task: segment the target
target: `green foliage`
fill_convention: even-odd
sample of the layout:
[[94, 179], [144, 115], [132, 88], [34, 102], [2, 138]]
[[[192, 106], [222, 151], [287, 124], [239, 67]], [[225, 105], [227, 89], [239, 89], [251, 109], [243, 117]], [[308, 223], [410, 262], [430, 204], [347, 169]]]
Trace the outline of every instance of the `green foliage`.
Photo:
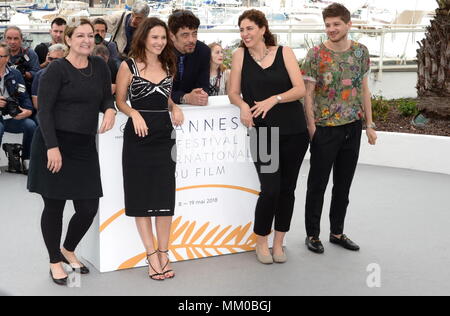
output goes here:
[[417, 101], [409, 99], [400, 99], [396, 101], [398, 109], [403, 116], [407, 117], [416, 116], [419, 112], [418, 108], [417, 107]]
[[388, 115], [391, 109], [390, 105], [388, 100], [386, 100], [380, 95], [374, 95], [372, 99], [372, 107], [373, 119], [375, 122], [380, 121], [386, 121], [388, 117]]
[[229, 48], [225, 49], [224, 50], [224, 60], [223, 62], [225, 66], [227, 69], [231, 69], [231, 65], [232, 57], [233, 50]]
[[239, 40], [235, 40], [231, 45], [224, 48], [224, 64], [227, 69], [231, 69], [232, 55], [235, 50], [239, 47], [241, 42]]
[[388, 100], [384, 99], [381, 95], [374, 95], [372, 99], [372, 106], [373, 118], [375, 122], [380, 121], [387, 121], [389, 114], [393, 109], [397, 109], [400, 113], [402, 115], [406, 117], [412, 117], [416, 116], [420, 112], [417, 107], [417, 100], [413, 99], [398, 99]]

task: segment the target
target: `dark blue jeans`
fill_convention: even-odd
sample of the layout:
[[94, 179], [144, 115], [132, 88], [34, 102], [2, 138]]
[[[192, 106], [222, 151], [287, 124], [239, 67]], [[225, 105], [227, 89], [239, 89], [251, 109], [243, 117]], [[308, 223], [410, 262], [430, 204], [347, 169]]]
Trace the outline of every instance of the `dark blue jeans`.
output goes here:
[[22, 143], [23, 147], [23, 151], [22, 155], [24, 160], [30, 159], [30, 155], [31, 145], [34, 133], [36, 128], [36, 124], [33, 120], [28, 118], [21, 120], [9, 119], [5, 120], [0, 116], [0, 143], [1, 145], [4, 132], [7, 132], [15, 134], [23, 134], [23, 141]]

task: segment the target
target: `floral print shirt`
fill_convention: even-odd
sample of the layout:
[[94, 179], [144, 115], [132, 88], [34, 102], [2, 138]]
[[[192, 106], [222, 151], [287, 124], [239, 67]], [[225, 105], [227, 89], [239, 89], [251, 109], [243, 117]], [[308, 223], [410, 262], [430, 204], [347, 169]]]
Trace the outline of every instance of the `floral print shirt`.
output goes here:
[[314, 113], [317, 126], [338, 126], [345, 125], [364, 118], [363, 104], [362, 85], [363, 79], [370, 74], [370, 58], [368, 50], [364, 45], [353, 41], [351, 48], [344, 52], [336, 52], [329, 49], [323, 44], [313, 48], [308, 52], [307, 56], [302, 65], [302, 72], [304, 79], [315, 83], [315, 102]]

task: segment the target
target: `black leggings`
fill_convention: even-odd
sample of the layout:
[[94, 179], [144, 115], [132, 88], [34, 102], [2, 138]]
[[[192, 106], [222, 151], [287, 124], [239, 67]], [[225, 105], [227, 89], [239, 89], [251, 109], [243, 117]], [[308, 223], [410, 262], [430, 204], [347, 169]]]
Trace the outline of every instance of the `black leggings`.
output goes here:
[[[63, 224], [63, 214], [66, 200], [54, 200], [43, 197], [45, 205], [41, 220], [41, 224], [42, 232], [46, 246], [48, 250], [50, 259], [50, 263], [55, 264], [61, 262], [63, 258], [60, 249]], [[76, 212], [72, 218], [69, 225], [67, 235], [64, 244], [64, 248], [69, 251], [74, 252], [76, 248], [92, 224], [98, 210], [99, 203], [99, 199], [94, 199], [90, 200], [74, 200], [73, 203]]]
[[[264, 172], [261, 168], [273, 162], [263, 163], [259, 154], [257, 159], [255, 159], [255, 164], [261, 185], [261, 192], [256, 205], [254, 231], [258, 236], [268, 236], [271, 232], [272, 226], [275, 219], [275, 230], [281, 232], [289, 232], [293, 214], [295, 199], [295, 191], [300, 170], [303, 161], [309, 145], [309, 140], [308, 133], [293, 135], [280, 135], [279, 140], [279, 165], [276, 171], [268, 173]], [[272, 138], [269, 132], [267, 140], [267, 150], [270, 152]], [[259, 149], [260, 132], [257, 128], [258, 148]], [[252, 145], [255, 145], [254, 140]]]

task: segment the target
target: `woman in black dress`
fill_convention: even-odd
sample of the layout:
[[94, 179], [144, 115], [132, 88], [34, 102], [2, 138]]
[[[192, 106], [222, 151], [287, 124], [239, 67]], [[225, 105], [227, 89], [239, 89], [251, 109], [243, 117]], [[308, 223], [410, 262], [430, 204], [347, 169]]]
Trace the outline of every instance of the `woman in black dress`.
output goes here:
[[[117, 104], [121, 112], [130, 117], [126, 125], [124, 133], [123, 160], [123, 169], [126, 215], [136, 218], [137, 227], [147, 253], [147, 258], [149, 265], [149, 277], [155, 280], [162, 280], [174, 277], [174, 273], [171, 269], [168, 252], [171, 224], [174, 213], [176, 188], [175, 183], [176, 151], [173, 125], [180, 126], [183, 122], [183, 114], [180, 108], [171, 100], [170, 95], [172, 87], [173, 77], [176, 73], [176, 60], [166, 24], [157, 18], [149, 18], [141, 23], [134, 36], [129, 60], [122, 63], [118, 74], [117, 87]], [[151, 217], [156, 217], [156, 232], [159, 248], [155, 250]], [[127, 103], [127, 95], [131, 104], [131, 108]]]
[[[256, 127], [251, 133], [251, 143], [258, 152], [257, 158], [253, 156], [261, 185], [261, 192], [256, 206], [254, 231], [257, 236], [256, 254], [259, 261], [266, 264], [275, 262], [282, 263], [288, 261], [283, 246], [285, 235], [289, 230], [294, 208], [296, 184], [301, 165], [308, 147], [309, 141], [303, 107], [298, 100], [305, 95], [305, 88], [297, 60], [292, 50], [287, 47], [277, 46], [275, 38], [269, 30], [268, 22], [262, 11], [250, 10], [243, 13], [239, 19], [239, 24], [242, 41], [241, 47], [233, 54], [229, 96], [231, 103], [240, 107], [242, 123], [249, 128]], [[272, 158], [278, 151], [278, 158], [266, 163], [260, 155], [267, 152], [259, 152], [259, 148], [263, 142], [269, 150], [275, 144], [275, 153], [271, 151]], [[269, 250], [268, 240], [275, 218], [275, 233], [272, 255]], [[269, 171], [273, 166], [276, 171]]]
[[[41, 125], [36, 132], [33, 139], [28, 182], [28, 191], [38, 193], [42, 196], [45, 206], [41, 221], [42, 233], [49, 253], [51, 266], [50, 274], [56, 284], [67, 285], [67, 275], [61, 263], [69, 263], [73, 269], [78, 268], [83, 275], [90, 271], [76, 258], [74, 251], [90, 227], [96, 215], [102, 191], [99, 162], [95, 139], [97, 134], [99, 112], [104, 112], [104, 117], [99, 132], [104, 133], [113, 127], [116, 113], [111, 92], [111, 81], [108, 67], [100, 57], [90, 57], [95, 46], [93, 25], [87, 20], [81, 20], [78, 24], [67, 28], [65, 35], [66, 44], [70, 49], [67, 57], [51, 63], [41, 79], [38, 93], [39, 105], [38, 117]], [[63, 212], [67, 200], [72, 200], [76, 211], [70, 222], [64, 246], [60, 248]]]

